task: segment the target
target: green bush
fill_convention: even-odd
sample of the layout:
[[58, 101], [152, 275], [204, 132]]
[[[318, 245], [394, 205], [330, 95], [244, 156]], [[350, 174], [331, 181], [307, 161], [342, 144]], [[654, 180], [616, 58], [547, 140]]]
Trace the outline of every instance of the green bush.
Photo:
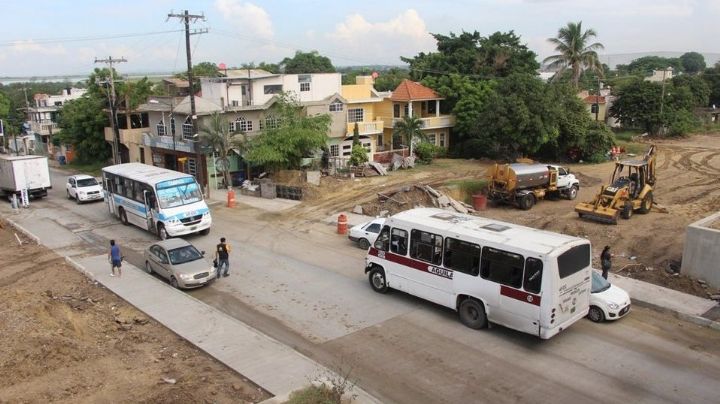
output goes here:
[[436, 147], [428, 142], [421, 142], [414, 147], [414, 152], [417, 157], [419, 162], [423, 164], [430, 164], [435, 156], [436, 152]]
[[291, 393], [289, 400], [284, 404], [339, 404], [341, 401], [340, 397], [330, 388], [324, 384], [318, 386], [312, 385], [300, 390]]
[[583, 160], [590, 161], [596, 160], [594, 162], [604, 161], [606, 153], [608, 152], [615, 143], [615, 136], [603, 122], [592, 122], [589, 127], [584, 140], [582, 148]]
[[364, 163], [368, 161], [367, 150], [363, 146], [359, 144], [352, 145], [351, 155], [349, 159], [348, 164], [352, 166], [357, 166]]
[[671, 136], [683, 136], [688, 134], [694, 130], [699, 126], [698, 122], [692, 114], [687, 111], [683, 110], [677, 112], [672, 122], [668, 128], [668, 134]]

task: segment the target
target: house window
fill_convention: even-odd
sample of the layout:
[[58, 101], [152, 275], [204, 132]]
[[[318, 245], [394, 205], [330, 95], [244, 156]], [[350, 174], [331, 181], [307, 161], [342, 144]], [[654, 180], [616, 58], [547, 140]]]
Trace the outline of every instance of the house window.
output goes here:
[[230, 123], [230, 130], [233, 132], [249, 132], [253, 130], [253, 125], [251, 120], [247, 120], [242, 117], [238, 117], [235, 121]]
[[145, 162], [145, 156], [144, 149], [143, 147], [139, 147], [139, 152], [140, 162], [144, 164]]
[[378, 147], [382, 147], [383, 145], [383, 136], [382, 134], [378, 134], [376, 137], [376, 144]]
[[[263, 122], [262, 120], [261, 123], [261, 129], [275, 129], [279, 127], [281, 123], [281, 119], [271, 116], [270, 117], [266, 117]], [[264, 125], [263, 124], [264, 121]]]
[[305, 92], [310, 91], [310, 83], [308, 82], [306, 83], [300, 83], [300, 90], [301, 92]]
[[265, 85], [264, 88], [264, 94], [278, 94], [282, 92], [282, 85]]
[[409, 103], [404, 105], [404, 116], [408, 116], [410, 115], [409, 110]]
[[446, 136], [443, 132], [439, 137], [439, 146], [441, 147], [445, 147], [445, 136]]
[[400, 118], [400, 105], [398, 104], [393, 104], [393, 117], [396, 118]]
[[339, 155], [339, 145], [335, 144], [336, 145], [330, 145], [330, 155], [333, 157], [338, 157]]
[[160, 136], [166, 136], [167, 134], [167, 129], [163, 122], [161, 122], [157, 124], [157, 135]]
[[182, 135], [183, 139], [187, 140], [191, 140], [193, 139], [194, 131], [191, 118], [189, 117], [188, 116], [182, 126]]
[[348, 122], [352, 123], [353, 122], [362, 122], [364, 117], [364, 110], [361, 108], [357, 108], [355, 109], [348, 109]]
[[436, 102], [434, 101], [427, 101], [426, 104], [427, 104], [427, 108], [426, 109], [428, 114], [435, 114], [436, 112]]
[[237, 100], [232, 100], [232, 106], [234, 107], [238, 107], [239, 105], [239, 101]]
[[343, 104], [339, 101], [336, 100], [329, 105], [329, 111], [332, 112], [338, 112], [343, 111]]
[[434, 133], [430, 133], [432, 134], [428, 134], [428, 140], [430, 144], [435, 145], [436, 145], [437, 137], [438, 136]]

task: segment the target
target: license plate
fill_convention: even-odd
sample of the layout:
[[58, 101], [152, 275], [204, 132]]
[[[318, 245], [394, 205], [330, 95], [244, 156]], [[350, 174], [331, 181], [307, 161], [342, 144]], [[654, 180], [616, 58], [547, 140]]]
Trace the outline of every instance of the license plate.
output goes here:
[[192, 225], [191, 230], [195, 230], [197, 227], [198, 226], [193, 226]]

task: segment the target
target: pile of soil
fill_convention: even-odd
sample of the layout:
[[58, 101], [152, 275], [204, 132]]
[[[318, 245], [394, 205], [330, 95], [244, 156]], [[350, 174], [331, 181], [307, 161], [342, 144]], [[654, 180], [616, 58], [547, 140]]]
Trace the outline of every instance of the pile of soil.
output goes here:
[[[22, 236], [5, 222], [0, 222], [0, 303], [0, 402], [146, 402], [151, 403], [174, 402], [259, 402], [272, 396], [251, 382], [199, 350], [65, 263], [58, 255]], [[23, 241], [19, 246], [16, 235]]]
[[386, 212], [390, 215], [392, 215], [408, 209], [419, 207], [432, 207], [433, 203], [432, 199], [426, 192], [415, 187], [405, 187], [395, 191], [385, 192], [383, 194], [391, 197], [386, 199], [378, 195], [377, 201], [362, 204], [363, 214], [371, 216], [379, 216], [382, 212]]
[[670, 260], [665, 262], [659, 267], [651, 267], [640, 264], [629, 264], [617, 270], [617, 274], [677, 290], [700, 297], [705, 298], [718, 294], [718, 290], [708, 285], [702, 280], [694, 279], [684, 274], [678, 272], [680, 269], [680, 262]]
[[601, 185], [605, 181], [609, 181], [609, 177], [607, 180], [603, 180], [603, 179], [590, 176], [578, 171], [570, 171], [579, 181], [581, 187], [592, 187]]

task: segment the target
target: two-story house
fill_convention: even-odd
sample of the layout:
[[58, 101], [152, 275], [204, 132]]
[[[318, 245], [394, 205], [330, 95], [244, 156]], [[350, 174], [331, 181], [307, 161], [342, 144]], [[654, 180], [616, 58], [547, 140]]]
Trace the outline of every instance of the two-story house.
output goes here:
[[33, 105], [28, 108], [30, 131], [36, 136], [36, 144], [44, 149], [36, 152], [48, 153], [53, 154], [52, 140], [51, 137], [59, 132], [58, 120], [61, 109], [66, 102], [80, 98], [86, 93], [87, 89], [71, 88], [66, 88], [58, 95], [51, 95], [39, 93], [33, 96]]

